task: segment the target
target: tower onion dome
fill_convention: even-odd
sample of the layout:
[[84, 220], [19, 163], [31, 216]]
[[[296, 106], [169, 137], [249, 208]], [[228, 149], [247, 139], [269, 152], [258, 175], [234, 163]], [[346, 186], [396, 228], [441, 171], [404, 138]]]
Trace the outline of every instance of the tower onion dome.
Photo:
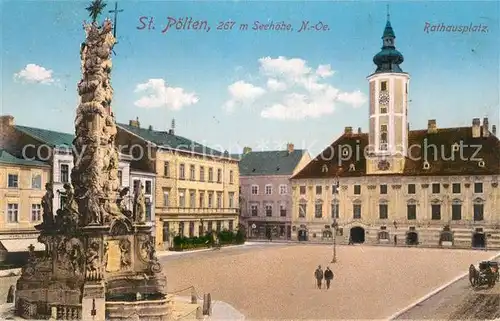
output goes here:
[[373, 62], [377, 65], [377, 70], [374, 72], [404, 72], [399, 65], [404, 61], [403, 55], [396, 49], [395, 44], [395, 40], [396, 36], [389, 20], [388, 19], [382, 36], [383, 44], [380, 52], [376, 54], [373, 58]]

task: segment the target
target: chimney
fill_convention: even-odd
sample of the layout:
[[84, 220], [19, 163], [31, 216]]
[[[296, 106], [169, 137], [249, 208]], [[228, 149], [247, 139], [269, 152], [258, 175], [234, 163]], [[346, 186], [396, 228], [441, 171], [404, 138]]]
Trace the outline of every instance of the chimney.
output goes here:
[[149, 125], [148, 129], [149, 131], [153, 131], [153, 126], [151, 125]]
[[136, 117], [136, 120], [130, 120], [129, 122], [129, 126], [131, 126], [135, 127], [140, 128], [140, 124], [139, 119], [140, 118]]
[[490, 133], [489, 130], [489, 122], [487, 117], [483, 118], [483, 124], [482, 129], [483, 137], [488, 137]]
[[175, 135], [175, 118], [173, 118], [171, 122], [171, 129], [169, 130], [169, 134]]
[[244, 147], [243, 150], [243, 154], [247, 154], [251, 152], [252, 152], [252, 148], [248, 147]]
[[428, 120], [428, 133], [430, 134], [437, 133], [437, 127], [436, 120], [434, 119], [430, 119], [432, 120]]
[[492, 128], [492, 133], [495, 137], [496, 135], [496, 125], [493, 125]]
[[288, 143], [287, 146], [287, 150], [290, 155], [294, 150], [294, 144], [290, 143]]
[[352, 134], [352, 127], [345, 127], [344, 134]]
[[362, 130], [361, 127], [358, 127], [358, 134], [362, 134]]
[[3, 115], [5, 116], [0, 116], [0, 124], [2, 127], [5, 126], [13, 126], [14, 124], [14, 117], [10, 115]]
[[472, 123], [472, 136], [473, 138], [477, 138], [481, 136], [481, 132], [480, 119], [478, 118], [473, 118]]

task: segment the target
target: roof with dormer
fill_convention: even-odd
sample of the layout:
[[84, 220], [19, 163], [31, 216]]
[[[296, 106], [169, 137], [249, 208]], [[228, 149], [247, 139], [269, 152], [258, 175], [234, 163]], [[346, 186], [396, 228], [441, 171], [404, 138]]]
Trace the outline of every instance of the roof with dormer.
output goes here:
[[[203, 155], [232, 158], [229, 154], [224, 155], [224, 152], [219, 151], [208, 147], [187, 138], [173, 134], [167, 131], [158, 131], [151, 129], [119, 123], [116, 123], [117, 127], [135, 135], [143, 140], [151, 143], [161, 148], [188, 152], [192, 152]], [[236, 160], [238, 159], [234, 158], [232, 159]]]
[[14, 128], [26, 134], [43, 143], [52, 147], [58, 148], [71, 148], [73, 144], [74, 136], [73, 134], [66, 133], [43, 129], [31, 127], [15, 125]]
[[240, 176], [261, 176], [284, 175], [292, 175], [306, 151], [304, 150], [294, 150], [290, 152], [286, 151], [254, 151], [242, 154], [239, 167]]
[[[413, 130], [409, 132], [408, 141], [408, 154], [406, 158], [403, 174], [384, 174], [388, 175], [421, 176], [485, 175], [500, 175], [500, 140], [492, 134], [486, 137], [473, 137], [471, 127], [439, 128], [436, 133], [430, 133], [426, 130]], [[364, 152], [369, 144], [367, 133], [344, 133], [291, 179], [325, 178], [344, 177], [359, 177], [366, 176], [366, 161], [369, 155]], [[342, 155], [345, 148], [353, 152]]]
[[28, 159], [15, 157], [15, 156], [2, 149], [0, 149], [0, 164], [17, 165], [43, 167], [51, 166], [48, 163], [36, 160], [30, 160]]

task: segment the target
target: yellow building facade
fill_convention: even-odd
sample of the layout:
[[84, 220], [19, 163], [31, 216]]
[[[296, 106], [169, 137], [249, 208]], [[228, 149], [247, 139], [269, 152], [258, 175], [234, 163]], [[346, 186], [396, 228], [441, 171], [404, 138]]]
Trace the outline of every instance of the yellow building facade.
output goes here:
[[32, 161], [18, 158], [1, 149], [0, 151], [0, 252], [5, 254], [7, 252], [17, 252], [28, 251], [27, 247], [31, 244], [36, 245], [36, 250], [40, 250], [41, 244], [37, 242], [38, 231], [35, 230], [34, 226], [42, 222], [42, 211], [41, 200], [45, 193], [45, 185], [50, 179], [51, 169], [50, 165], [37, 161]]
[[[229, 153], [216, 151], [180, 136], [175, 135], [173, 131], [156, 131], [151, 128], [147, 129], [140, 127], [140, 123], [136, 120], [127, 124], [118, 124], [118, 137], [119, 145], [123, 147], [135, 145], [131, 151], [133, 159], [131, 163], [132, 169], [151, 171], [156, 174], [155, 195], [155, 212], [156, 244], [159, 249], [168, 249], [172, 244], [173, 238], [178, 235], [188, 237], [201, 236], [210, 231], [221, 231], [225, 229], [235, 231], [239, 223], [239, 175], [238, 160], [230, 157]], [[148, 151], [139, 160], [136, 156], [137, 145]]]

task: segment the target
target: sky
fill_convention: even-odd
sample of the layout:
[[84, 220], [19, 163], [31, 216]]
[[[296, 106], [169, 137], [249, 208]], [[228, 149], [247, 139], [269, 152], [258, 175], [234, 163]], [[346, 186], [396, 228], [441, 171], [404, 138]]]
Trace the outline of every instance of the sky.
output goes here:
[[[404, 55], [403, 70], [411, 75], [409, 90], [409, 120], [411, 129], [426, 128], [428, 119], [436, 119], [438, 127], [470, 126], [474, 117], [489, 117], [490, 124], [499, 125], [499, 35], [500, 2], [496, 1], [337, 2], [327, 1], [120, 1], [117, 28], [117, 41], [113, 57], [112, 84], [114, 88], [113, 109], [118, 122], [127, 123], [138, 116], [142, 128], [151, 125], [155, 130], [168, 130], [174, 117], [177, 134], [218, 149], [236, 153], [246, 145], [258, 150], [283, 149], [287, 142], [316, 154], [342, 134], [346, 126], [368, 130], [368, 76], [375, 71], [373, 56], [379, 51], [389, 3], [390, 20], [396, 35], [396, 47]], [[76, 86], [81, 76], [79, 50], [85, 36], [82, 24], [88, 17], [88, 1], [3, 1], [1, 5], [1, 91], [0, 113], [13, 115], [17, 124], [73, 133], [73, 122], [78, 102]], [[486, 26], [475, 32], [434, 32], [428, 26], [440, 25]], [[177, 30], [174, 24], [182, 18], [203, 21], [199, 26], [209, 26], [210, 30]], [[290, 30], [253, 30], [256, 24], [290, 25]], [[108, 1], [102, 20], [108, 16], [115, 3]], [[314, 28], [298, 32], [305, 20]], [[228, 30], [217, 30], [222, 22]]]

